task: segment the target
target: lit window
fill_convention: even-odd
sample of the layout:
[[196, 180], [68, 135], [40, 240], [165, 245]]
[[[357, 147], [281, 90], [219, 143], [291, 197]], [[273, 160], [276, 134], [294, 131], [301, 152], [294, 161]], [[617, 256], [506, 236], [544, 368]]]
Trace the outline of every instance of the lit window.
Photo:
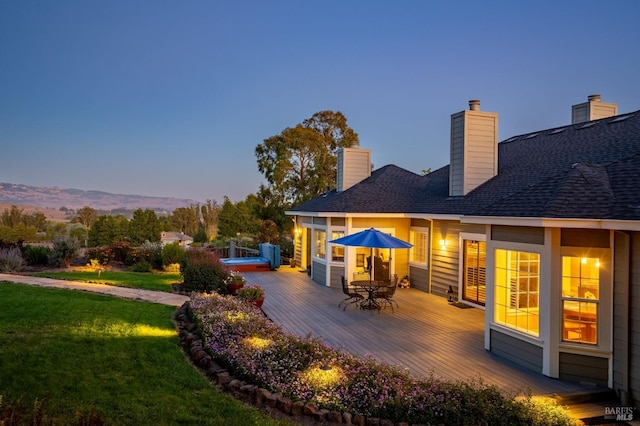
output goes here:
[[323, 230], [316, 230], [314, 236], [315, 234], [315, 257], [324, 259], [326, 256], [326, 232]]
[[[344, 262], [344, 246], [342, 245], [332, 244], [332, 260], [337, 261]], [[332, 240], [344, 237], [345, 235], [344, 231], [332, 231]]]
[[600, 300], [600, 263], [598, 258], [583, 258], [572, 256], [562, 256], [562, 295], [563, 317], [563, 341], [591, 344], [597, 344], [598, 307]]
[[539, 261], [540, 255], [536, 253], [514, 251], [501, 249], [497, 249], [495, 259], [495, 322], [503, 325], [535, 336], [539, 336]]
[[410, 249], [409, 257], [410, 255], [410, 262], [417, 263], [425, 265], [427, 264], [428, 242], [428, 231], [424, 230], [419, 231], [415, 230], [410, 230], [409, 241], [413, 246]]

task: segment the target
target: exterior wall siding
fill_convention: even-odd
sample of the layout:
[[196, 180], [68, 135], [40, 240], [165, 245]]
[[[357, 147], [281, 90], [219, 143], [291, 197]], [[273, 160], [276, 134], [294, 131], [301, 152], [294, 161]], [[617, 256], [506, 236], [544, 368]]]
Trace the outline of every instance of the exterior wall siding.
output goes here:
[[583, 382], [587, 382], [606, 387], [608, 386], [608, 368], [609, 362], [607, 358], [603, 358], [570, 353], [560, 352], [559, 357], [559, 376], [560, 380]]
[[346, 224], [346, 219], [344, 218], [331, 218], [331, 225], [334, 226], [345, 226]]
[[337, 187], [338, 191], [343, 191], [349, 188], [370, 176], [371, 172], [371, 151], [367, 149], [353, 148], [344, 148], [339, 152], [337, 160]]
[[496, 330], [491, 330], [490, 334], [491, 348], [491, 352], [495, 354], [511, 361], [521, 366], [526, 369], [537, 373], [542, 374], [543, 355], [543, 351], [542, 347], [537, 346], [514, 337], [507, 335]]
[[330, 278], [330, 284], [329, 282], [330, 287], [332, 287], [341, 288], [342, 284], [341, 279], [341, 277], [345, 275], [345, 267], [341, 266], [333, 266], [331, 267]]
[[[428, 293], [430, 289], [429, 288], [429, 272], [427, 269], [414, 267], [410, 267], [409, 274], [411, 282], [410, 283], [411, 287]], [[400, 280], [403, 276], [398, 276]]]
[[534, 244], [543, 245], [545, 241], [544, 232], [544, 228], [516, 226], [507, 226], [495, 225], [491, 227], [491, 239], [495, 241], [501, 241]]
[[463, 191], [463, 183], [464, 175], [463, 171], [464, 163], [464, 113], [460, 113], [453, 116], [451, 122], [451, 137], [450, 160], [450, 195], [462, 195]]
[[327, 285], [326, 278], [326, 264], [314, 261], [312, 263], [312, 279], [317, 283], [323, 285]]
[[629, 382], [630, 396], [635, 402], [636, 407], [640, 408], [640, 232], [635, 232], [631, 234], [631, 263], [630, 286], [629, 309], [629, 329], [632, 331], [628, 337], [629, 345]]
[[630, 259], [630, 239], [627, 233], [615, 233], [614, 284], [614, 297], [613, 301], [614, 305], [613, 332], [613, 388], [618, 391], [622, 398], [627, 398], [629, 391], [629, 373], [628, 369], [629, 363], [629, 295]]
[[[432, 248], [431, 246], [432, 255], [430, 267], [431, 269], [431, 293], [447, 298], [446, 292], [451, 285], [454, 291], [454, 299], [457, 299], [459, 290], [459, 265], [461, 258], [459, 243], [459, 237], [461, 232], [472, 233], [485, 233], [485, 229], [484, 225], [463, 225], [458, 222], [452, 221], [434, 221], [431, 238]], [[417, 289], [425, 286], [421, 283], [416, 283]], [[440, 240], [445, 240], [445, 248], [440, 245]]]

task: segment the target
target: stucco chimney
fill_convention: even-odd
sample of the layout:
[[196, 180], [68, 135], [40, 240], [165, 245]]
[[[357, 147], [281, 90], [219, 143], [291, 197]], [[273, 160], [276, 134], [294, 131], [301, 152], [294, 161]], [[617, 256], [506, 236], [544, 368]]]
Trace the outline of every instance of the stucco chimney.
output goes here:
[[344, 191], [354, 185], [367, 178], [371, 175], [371, 151], [368, 149], [363, 149], [359, 148], [359, 144], [355, 142], [348, 148], [340, 148], [337, 153], [337, 183], [336, 187], [338, 192]]
[[469, 100], [469, 110], [462, 111], [451, 116], [450, 174], [449, 179], [449, 196], [464, 196], [488, 180], [496, 176], [498, 168], [498, 113], [480, 111], [480, 100]]
[[601, 94], [595, 94], [588, 96], [587, 103], [577, 104], [572, 106], [572, 124], [581, 123], [617, 115], [617, 104], [601, 102]]

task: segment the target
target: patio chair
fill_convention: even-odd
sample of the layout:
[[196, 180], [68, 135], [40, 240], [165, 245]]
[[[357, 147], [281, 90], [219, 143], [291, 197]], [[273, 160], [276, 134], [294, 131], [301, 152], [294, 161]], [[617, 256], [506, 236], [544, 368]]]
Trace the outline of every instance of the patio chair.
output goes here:
[[398, 277], [395, 273], [387, 286], [380, 287], [376, 294], [376, 299], [379, 299], [381, 308], [385, 308], [388, 303], [391, 307], [393, 313], [394, 311], [393, 304], [395, 303], [397, 308], [398, 306], [397, 301], [393, 300], [397, 288], [398, 282]]
[[339, 303], [338, 307], [344, 304], [343, 310], [346, 310], [346, 307], [351, 304], [357, 303], [363, 300], [364, 296], [353, 287], [348, 284], [344, 276], [341, 276], [343, 293], [348, 296]]

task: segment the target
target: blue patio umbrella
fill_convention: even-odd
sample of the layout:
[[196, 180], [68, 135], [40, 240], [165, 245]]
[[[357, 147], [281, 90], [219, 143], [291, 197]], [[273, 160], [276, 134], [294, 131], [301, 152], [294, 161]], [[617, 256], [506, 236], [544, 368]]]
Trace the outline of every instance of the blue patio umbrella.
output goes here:
[[[371, 258], [373, 261], [373, 248], [410, 248], [414, 245], [389, 235], [374, 228], [369, 228], [369, 229], [343, 237], [329, 241], [331, 243], [349, 246], [367, 247], [371, 248]], [[370, 280], [371, 278], [371, 266], [369, 269]]]

